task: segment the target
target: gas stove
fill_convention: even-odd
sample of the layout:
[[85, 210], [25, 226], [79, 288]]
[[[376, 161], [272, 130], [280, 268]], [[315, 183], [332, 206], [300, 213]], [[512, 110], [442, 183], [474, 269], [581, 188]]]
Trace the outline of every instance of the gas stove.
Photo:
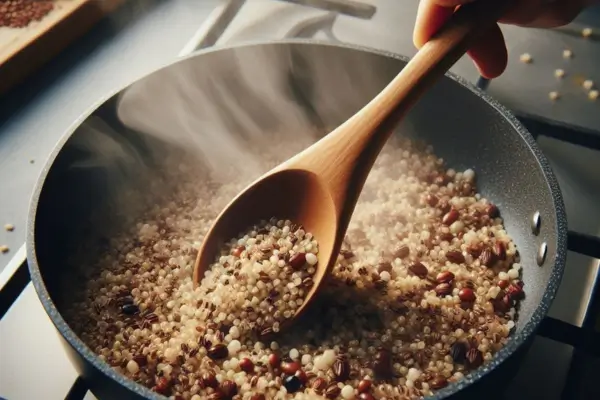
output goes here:
[[[600, 171], [600, 101], [594, 103], [587, 99], [580, 86], [582, 78], [600, 80], [597, 68], [600, 62], [600, 42], [597, 35], [584, 40], [578, 33], [586, 22], [600, 24], [600, 10], [592, 10], [593, 16], [585, 16], [564, 29], [553, 31], [528, 30], [512, 27], [503, 27], [511, 59], [507, 72], [498, 80], [488, 81], [481, 78], [469, 60], [464, 57], [452, 68], [453, 72], [476, 84], [509, 107], [537, 139], [550, 161], [561, 185], [569, 218], [568, 262], [562, 284], [549, 316], [542, 324], [532, 347], [513, 382], [507, 388], [503, 397], [515, 399], [588, 399], [600, 397], [593, 384], [594, 372], [600, 370], [600, 327], [597, 321], [600, 314], [600, 289], [596, 289], [600, 278], [600, 178], [596, 171]], [[418, 0], [228, 0], [218, 5], [180, 52], [179, 57], [209, 47], [288, 38], [303, 38], [354, 44], [411, 56], [415, 53], [410, 35]], [[0, 396], [12, 400], [38, 398], [95, 399], [68, 360], [58, 336], [29, 282], [24, 245], [18, 250], [0, 276], [0, 336], [3, 340], [0, 358]], [[532, 53], [533, 65], [519, 63], [519, 55], [525, 52]], [[549, 102], [548, 91], [558, 91], [563, 95], [559, 102]], [[553, 72], [556, 67], [567, 72], [565, 79], [558, 82]], [[562, 58], [562, 50], [569, 48], [575, 56], [568, 60]]]

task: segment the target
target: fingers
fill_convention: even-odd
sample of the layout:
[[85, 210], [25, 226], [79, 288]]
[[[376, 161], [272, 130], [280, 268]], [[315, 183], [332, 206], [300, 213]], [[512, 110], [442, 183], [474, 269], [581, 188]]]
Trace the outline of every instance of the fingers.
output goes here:
[[508, 60], [508, 54], [501, 28], [496, 24], [496, 25], [477, 39], [468, 52], [468, 54], [474, 61], [481, 75], [486, 78], [491, 79], [495, 78], [502, 74], [506, 68]]
[[[499, 22], [522, 26], [542, 28], [551, 28], [564, 25], [572, 21], [581, 11], [585, 7], [591, 4], [600, 3], [600, 0], [519, 0], [504, 16]], [[413, 36], [413, 42], [417, 48], [422, 47], [450, 18], [458, 6], [471, 2], [476, 0], [420, 0]], [[496, 77], [505, 70], [507, 62], [507, 52], [503, 37], [499, 27], [495, 26], [477, 40], [468, 53], [473, 58], [481, 74], [488, 78]], [[502, 1], [500, 0], [484, 0], [488, 1]]]
[[[507, 61], [507, 52], [502, 33], [497, 25], [496, 25], [483, 35], [478, 38], [468, 53], [474, 61], [482, 76], [492, 79], [498, 76], [503, 72], [506, 67]], [[413, 42], [417, 48], [422, 47], [430, 38], [434, 34], [445, 24], [452, 15], [456, 6], [467, 3], [473, 0], [422, 0], [419, 5], [413, 38]], [[443, 5], [451, 5], [449, 8]]]
[[[415, 26], [413, 33], [413, 41], [416, 47], [419, 48], [423, 46], [447, 21], [452, 15], [454, 11], [454, 7], [447, 7], [440, 5], [435, 1], [429, 0], [422, 0], [419, 4]], [[446, 0], [450, 2], [455, 0]]]

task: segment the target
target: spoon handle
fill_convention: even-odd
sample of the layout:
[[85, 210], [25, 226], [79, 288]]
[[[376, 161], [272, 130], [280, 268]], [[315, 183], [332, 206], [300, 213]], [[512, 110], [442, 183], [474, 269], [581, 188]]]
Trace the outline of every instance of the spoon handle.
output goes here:
[[323, 178], [328, 184], [338, 215], [338, 232], [345, 232], [356, 203], [371, 168], [384, 145], [392, 133], [395, 126], [430, 86], [439, 78], [461, 57], [465, 54], [474, 38], [492, 28], [504, 11], [509, 0], [479, 0], [462, 7], [455, 12], [451, 18], [417, 53], [383, 91], [352, 117], [317, 143], [291, 160], [288, 166], [297, 166], [313, 172]]

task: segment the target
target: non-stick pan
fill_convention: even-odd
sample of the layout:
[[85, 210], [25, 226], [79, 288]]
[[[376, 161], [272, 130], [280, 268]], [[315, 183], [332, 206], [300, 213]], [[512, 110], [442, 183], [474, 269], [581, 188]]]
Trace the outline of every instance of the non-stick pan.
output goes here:
[[[88, 223], [94, 218], [109, 220], [118, 194], [128, 190], [143, 193], [154, 172], [160, 169], [166, 149], [172, 147], [187, 148], [213, 169], [236, 168], [250, 170], [252, 159], [235, 139], [262, 140], [274, 135], [284, 135], [291, 142], [302, 135], [313, 141], [349, 117], [383, 88], [408, 60], [400, 56], [352, 46], [311, 42], [287, 41], [208, 50], [177, 61], [114, 93], [76, 123], [55, 148], [40, 177], [31, 203], [27, 249], [32, 280], [45, 309], [61, 335], [72, 360], [94, 394], [101, 399], [138, 398], [162, 398], [156, 393], [123, 377], [102, 361], [79, 339], [62, 316], [78, 282], [70, 257], [73, 247], [95, 228]], [[522, 260], [526, 297], [521, 304], [516, 329], [509, 342], [491, 361], [462, 380], [436, 393], [435, 400], [452, 396], [489, 398], [500, 392], [519, 366], [519, 361], [538, 325], [548, 310], [559, 285], [565, 261], [567, 224], [560, 190], [550, 167], [531, 136], [509, 111], [465, 81], [449, 73], [418, 104], [398, 130], [399, 134], [420, 138], [433, 145], [436, 153], [455, 169], [473, 168], [477, 173], [480, 192], [500, 207], [506, 228], [517, 244]], [[134, 214], [135, 204], [126, 204]]]

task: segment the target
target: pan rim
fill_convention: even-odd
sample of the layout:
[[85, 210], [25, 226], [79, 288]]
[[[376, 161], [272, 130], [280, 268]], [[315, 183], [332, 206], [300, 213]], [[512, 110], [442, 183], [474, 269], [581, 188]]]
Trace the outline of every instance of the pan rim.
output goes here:
[[[206, 54], [238, 48], [256, 47], [267, 45], [303, 45], [340, 47], [395, 59], [404, 62], [409, 62], [409, 57], [386, 51], [357, 45], [308, 39], [282, 39], [284, 40], [254, 41], [239, 44], [215, 46], [194, 52], [184, 57], [178, 57], [148, 73], [143, 74], [103, 96], [76, 119], [59, 140], [48, 157], [37, 180], [30, 201], [28, 216], [26, 242], [28, 266], [34, 288], [46, 312], [57, 330], [70, 346], [75, 350], [100, 373], [141, 397], [149, 399], [165, 399], [165, 397], [115, 371], [111, 366], [101, 360], [72, 330], [51, 300], [38, 265], [35, 244], [35, 224], [39, 199], [49, 172], [58, 155], [80, 125], [105, 103], [135, 83], [159, 71], [181, 62]], [[514, 353], [534, 334], [542, 320], [546, 316], [559, 288], [566, 262], [567, 246], [567, 218], [561, 190], [549, 163], [533, 137], [509, 110], [487, 94], [465, 79], [451, 72], [446, 72], [445, 77], [454, 81], [484, 101], [505, 119], [517, 132], [536, 159], [548, 186], [552, 198], [557, 221], [556, 254], [549, 281], [541, 300], [531, 317], [520, 332], [512, 334], [508, 342], [494, 357], [491, 361], [454, 383], [426, 398], [430, 400], [441, 400], [456, 394], [465, 388], [477, 382], [504, 362]]]

